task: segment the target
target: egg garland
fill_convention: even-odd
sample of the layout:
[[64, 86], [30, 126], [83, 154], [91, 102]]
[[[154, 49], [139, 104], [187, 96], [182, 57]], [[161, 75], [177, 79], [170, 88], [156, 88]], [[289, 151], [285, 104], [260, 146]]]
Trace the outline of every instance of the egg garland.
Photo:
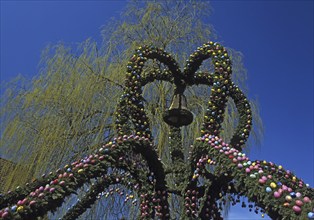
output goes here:
[[238, 112], [240, 116], [239, 120], [239, 124], [235, 133], [231, 139], [230, 144], [231, 145], [235, 147], [236, 149], [241, 150], [241, 148], [245, 143], [249, 136], [250, 130], [251, 132], [252, 122], [252, 114], [249, 102], [248, 101], [245, 96], [239, 88], [232, 83], [231, 85], [230, 96], [234, 101], [236, 105]]
[[[209, 42], [201, 47], [197, 48], [197, 50], [191, 55], [184, 68], [184, 74], [187, 79], [187, 84], [206, 84], [212, 86], [211, 93], [209, 99], [210, 99], [208, 109], [208, 111], [205, 116], [204, 123], [203, 133], [219, 134], [221, 125], [223, 118], [225, 107], [227, 100], [228, 88], [230, 80], [231, 70], [231, 63], [227, 53], [226, 49], [217, 43]], [[202, 73], [195, 74], [196, 71], [200, 66], [204, 60], [209, 59], [207, 58], [212, 58], [212, 62], [215, 68], [215, 72], [211, 74], [207, 74], [207, 76]]]
[[[125, 84], [126, 84], [125, 90], [120, 100], [116, 114], [116, 129], [120, 135], [126, 134], [130, 132], [127, 121], [131, 116], [131, 120], [133, 123], [136, 136], [137, 135], [143, 135], [151, 139], [151, 133], [149, 129], [149, 125], [147, 116], [144, 110], [142, 91], [141, 87], [157, 79], [162, 80], [170, 81], [174, 81], [172, 74], [173, 75], [180, 77], [180, 73], [178, 65], [171, 55], [161, 49], [153, 47], [143, 46], [145, 47], [139, 47], [136, 52], [130, 60], [127, 66], [127, 76]], [[156, 71], [153, 72], [143, 77], [142, 70], [145, 63], [148, 59], [155, 59], [166, 65], [169, 69], [169, 71], [166, 71], [162, 74], [156, 74]], [[160, 71], [157, 73], [161, 73]]]
[[[256, 200], [257, 195], [262, 199], [266, 200], [265, 205], [270, 200], [272, 205], [282, 201], [282, 197], [286, 199], [283, 203], [276, 206], [277, 210], [278, 211], [265, 209], [266, 212], [280, 212], [280, 215], [285, 216], [291, 216], [294, 214], [296, 218], [305, 215], [305, 204], [308, 211], [313, 205], [310, 198], [306, 195], [312, 196], [314, 192], [312, 188], [310, 188], [304, 184], [302, 180], [297, 179], [290, 171], [286, 171], [280, 166], [276, 166], [273, 162], [259, 161], [250, 161], [248, 157], [241, 153], [236, 149], [222, 142], [222, 139], [216, 136], [205, 135], [197, 140], [205, 145], [207, 144], [211, 147], [209, 154], [211, 157], [215, 157], [215, 160], [222, 162], [221, 156], [226, 158], [223, 162], [224, 166], [229, 168], [227, 169], [232, 171], [233, 175], [232, 179], [237, 182], [239, 190], [244, 187], [246, 190], [242, 191], [253, 201], [258, 202], [259, 205], [264, 203], [260, 200]], [[217, 168], [219, 173], [224, 173], [223, 169]], [[257, 192], [252, 191], [256, 188]], [[285, 208], [290, 209], [291, 211], [284, 209]], [[261, 189], [265, 187], [263, 192]]]
[[[249, 102], [239, 88], [232, 83], [230, 78], [232, 71], [231, 62], [227, 50], [217, 43], [212, 42], [208, 42], [191, 54], [184, 69], [184, 74], [187, 79], [187, 84], [205, 84], [212, 87], [207, 110], [204, 120], [203, 134], [208, 133], [208, 134], [219, 135], [228, 96], [233, 99], [239, 112], [239, 115], [241, 115], [238, 127], [234, 135], [231, 140], [230, 144], [240, 150], [248, 138], [252, 123], [252, 116]], [[204, 60], [209, 58], [212, 58], [212, 62], [215, 68], [215, 72], [210, 74], [201, 72], [194, 74]]]
[[[49, 204], [49, 210], [53, 210], [57, 206], [61, 205], [64, 197], [78, 188], [87, 180], [92, 178], [96, 175], [95, 177], [103, 172], [102, 170], [107, 166], [107, 160], [118, 160], [110, 156], [114, 152], [118, 152], [119, 147], [125, 147], [125, 144], [141, 143], [141, 145], [150, 145], [148, 138], [144, 137], [133, 136], [123, 137], [123, 141], [119, 142], [122, 138], [115, 139], [113, 142], [110, 142], [99, 149], [95, 155], [91, 155], [64, 167], [65, 168], [57, 170], [57, 178], [48, 179], [49, 183], [44, 186], [41, 186], [29, 194], [29, 196], [22, 200], [19, 200], [16, 205], [12, 205], [11, 208], [6, 208], [0, 211], [0, 218], [25, 218], [26, 216], [33, 217], [42, 215], [48, 207], [44, 204]], [[122, 161], [122, 168], [127, 165]], [[120, 158], [118, 153], [116, 157]], [[54, 177], [53, 173], [49, 174]], [[117, 178], [115, 182], [119, 182]], [[116, 166], [120, 164], [115, 163]], [[114, 151], [110, 150], [114, 148]]]

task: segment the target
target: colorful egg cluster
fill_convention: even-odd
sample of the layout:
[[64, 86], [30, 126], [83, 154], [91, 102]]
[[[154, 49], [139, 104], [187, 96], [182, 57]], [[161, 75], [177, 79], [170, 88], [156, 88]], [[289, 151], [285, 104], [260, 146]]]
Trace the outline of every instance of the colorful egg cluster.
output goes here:
[[[224, 47], [217, 43], [209, 42], [201, 47], [198, 47], [196, 51], [192, 54], [188, 60], [184, 69], [184, 74], [187, 78], [187, 84], [205, 84], [212, 87], [207, 110], [204, 120], [203, 134], [208, 134], [219, 135], [226, 105], [228, 98], [229, 97], [233, 99], [240, 115], [238, 128], [231, 140], [231, 145], [240, 150], [248, 138], [252, 123], [252, 116], [249, 103], [244, 95], [239, 88], [232, 83], [230, 78], [232, 71], [231, 62], [227, 51]], [[196, 73], [202, 62], [208, 58], [212, 58], [212, 62], [215, 70], [213, 74], [203, 73]]]
[[[198, 47], [196, 51], [190, 55], [190, 58], [188, 59], [184, 68], [184, 73], [188, 79], [189, 80], [193, 79], [195, 73], [198, 69], [204, 60], [211, 58], [215, 68], [215, 74], [220, 75], [225, 79], [230, 78], [232, 71], [231, 65], [231, 61], [228, 54], [226, 49], [218, 43], [210, 41], [206, 44], [205, 44], [200, 47]], [[194, 83], [192, 80], [190, 83]], [[202, 83], [204, 82], [199, 82]]]
[[237, 149], [237, 150], [241, 150], [241, 147], [244, 145], [248, 138], [251, 130], [252, 124], [252, 114], [249, 102], [248, 101], [242, 91], [237, 86], [232, 83], [232, 85], [230, 91], [230, 97], [233, 99], [238, 111], [239, 117], [239, 124], [233, 136], [230, 141], [230, 145]]
[[[232, 71], [231, 66], [231, 62], [228, 55], [226, 49], [217, 43], [210, 42], [207, 44], [202, 45], [204, 46], [198, 48], [194, 53], [190, 55], [190, 59], [188, 60], [184, 69], [184, 72], [188, 79], [188, 84], [206, 84], [212, 87], [210, 97], [209, 105], [204, 120], [204, 128], [203, 133], [209, 133], [213, 134], [218, 135], [220, 131], [221, 124], [223, 121], [223, 117], [229, 91], [230, 83], [231, 82], [230, 77]], [[212, 62], [215, 69], [214, 73], [207, 76], [200, 74], [195, 75], [195, 73], [198, 69], [204, 60], [212, 57]], [[207, 80], [200, 81], [205, 78]]]
[[[32, 217], [34, 218], [43, 212], [39, 209], [48, 210], [52, 210], [61, 205], [64, 197], [72, 193], [75, 189], [79, 188], [82, 184], [92, 178], [102, 175], [104, 168], [107, 168], [110, 164], [110, 160], [115, 161], [115, 166], [119, 167], [120, 162], [122, 167], [126, 167], [123, 156], [128, 148], [128, 144], [137, 143], [143, 146], [151, 146], [150, 140], [146, 137], [132, 136], [134, 135], [126, 136], [119, 137], [110, 142], [99, 149], [96, 154], [90, 155], [80, 160], [67, 165], [63, 168], [57, 170], [55, 175], [52, 171], [49, 175], [43, 175], [43, 178], [49, 182], [31, 191], [28, 196], [20, 200], [15, 204], [0, 211], [0, 218], [7, 219], [28, 217]], [[124, 176], [115, 178], [114, 183], [119, 183], [130, 177], [127, 171]], [[142, 170], [136, 167], [134, 169]], [[129, 180], [128, 183], [133, 184]]]
[[[157, 79], [162, 80], [170, 81], [174, 82], [176, 78], [174, 76], [180, 77], [182, 75], [176, 62], [168, 53], [161, 49], [156, 48], [152, 47], [145, 46], [143, 47], [139, 47], [135, 54], [133, 56], [128, 63], [127, 68], [127, 76], [125, 84], [126, 86], [123, 94], [120, 101], [116, 114], [116, 127], [118, 131], [119, 135], [127, 134], [130, 133], [130, 128], [128, 125], [128, 121], [131, 120], [134, 126], [135, 134], [151, 138], [151, 133], [149, 129], [149, 125], [147, 116], [144, 110], [143, 100], [142, 93], [142, 86]], [[147, 75], [143, 76], [142, 70], [145, 62], [149, 59], [155, 59], [166, 65], [169, 69], [163, 72], [163, 75], [160, 71], [156, 71], [160, 74], [155, 74], [155, 71]]]
[[[278, 205], [284, 208], [292, 210], [295, 215], [298, 216], [302, 213], [304, 208], [307, 210], [313, 205], [308, 193], [308, 186], [298, 179], [289, 171], [284, 170], [281, 166], [276, 166], [273, 162], [259, 161], [250, 161], [248, 157], [234, 148], [223, 142], [222, 139], [217, 136], [210, 135], [206, 135], [197, 139], [216, 151], [210, 150], [210, 156], [216, 158], [216, 161], [221, 161], [221, 156], [226, 158], [231, 162], [227, 169], [234, 169], [229, 171], [234, 173], [232, 178], [236, 181], [241, 181], [238, 184], [248, 190], [253, 189], [258, 184], [260, 189], [264, 188], [264, 190], [251, 193], [257, 193], [260, 197], [273, 202], [271, 203], [279, 203]], [[264, 201], [254, 201], [262, 205]], [[256, 196], [254, 196], [250, 198], [253, 202]], [[196, 169], [196, 173], [200, 173], [198, 169]], [[250, 192], [246, 192], [248, 196]], [[288, 216], [290, 212], [286, 212]], [[247, 178], [240, 178], [238, 177], [246, 177]], [[199, 162], [196, 164], [200, 164], [200, 160]], [[227, 164], [223, 165], [227, 167]]]

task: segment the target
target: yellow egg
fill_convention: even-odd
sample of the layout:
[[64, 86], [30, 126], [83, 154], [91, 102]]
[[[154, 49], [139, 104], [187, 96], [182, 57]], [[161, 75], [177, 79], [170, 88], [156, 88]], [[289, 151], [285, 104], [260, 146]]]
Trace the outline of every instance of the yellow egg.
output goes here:
[[270, 187], [273, 188], [273, 189], [277, 187], [276, 183], [272, 182], [271, 184], [270, 182]]
[[288, 200], [288, 202], [292, 201], [292, 197], [289, 195], [288, 194], [285, 198], [287, 202]]
[[84, 172], [84, 170], [83, 169], [79, 169], [78, 172], [80, 174]]
[[280, 165], [277, 167], [280, 169], [284, 168]]
[[24, 208], [23, 206], [19, 206], [17, 209], [17, 212], [21, 212], [25, 209]]
[[209, 159], [208, 158], [207, 163], [210, 163], [211, 161], [211, 159]]

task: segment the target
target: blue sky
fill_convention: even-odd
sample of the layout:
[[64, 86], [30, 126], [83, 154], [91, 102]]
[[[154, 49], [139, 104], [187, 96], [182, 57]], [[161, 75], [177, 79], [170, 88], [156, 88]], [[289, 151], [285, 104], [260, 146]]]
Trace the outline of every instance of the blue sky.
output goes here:
[[[294, 172], [307, 183], [313, 187], [314, 183], [313, 144], [313, 48], [313, 5], [313, 1], [302, 1], [212, 1], [213, 13], [208, 22], [213, 25], [219, 36], [218, 40], [225, 46], [233, 48], [243, 53], [245, 65], [248, 71], [249, 96], [259, 100], [261, 114], [265, 128], [265, 136], [260, 149], [254, 148], [250, 155], [251, 159], [264, 159], [281, 165]], [[1, 1], [1, 82], [11, 80], [20, 73], [31, 79], [36, 73], [41, 51], [48, 43], [56, 43], [60, 41], [68, 43], [77, 43], [83, 41], [89, 37], [101, 42], [100, 30], [102, 25], [106, 23], [110, 17], [118, 17], [121, 10], [125, 5], [125, 1]], [[259, 216], [249, 214], [243, 209], [232, 209], [229, 219], [258, 219]]]

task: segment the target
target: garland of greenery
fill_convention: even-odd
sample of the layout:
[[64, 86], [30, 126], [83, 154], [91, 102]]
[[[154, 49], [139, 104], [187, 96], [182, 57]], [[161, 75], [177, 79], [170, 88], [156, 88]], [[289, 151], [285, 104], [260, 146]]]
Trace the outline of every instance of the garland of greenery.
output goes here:
[[197, 168], [192, 180], [205, 176], [205, 171], [210, 169], [213, 160], [217, 164], [222, 164], [217, 166], [214, 172], [218, 174], [223, 174], [228, 178], [218, 181], [220, 188], [217, 192], [230, 193], [234, 195], [233, 201], [236, 201], [236, 195], [245, 195], [251, 201], [255, 203], [265, 211], [268, 215], [274, 219], [306, 219], [307, 215], [312, 216], [310, 211], [313, 207], [312, 201], [314, 194], [314, 190], [307, 185], [300, 179], [297, 178], [293, 173], [288, 170], [284, 170], [282, 166], [278, 166], [273, 163], [264, 161], [251, 161], [242, 153], [236, 149], [225, 143], [217, 136], [206, 135], [198, 140], [202, 143], [199, 143], [199, 147], [208, 150], [208, 154], [199, 160]]
[[[73, 193], [85, 183], [97, 178], [103, 178], [91, 188], [90, 192], [65, 215], [64, 219], [73, 219], [81, 214], [97, 199], [97, 195], [102, 192], [111, 184], [121, 184], [127, 187], [133, 186], [139, 196], [141, 219], [147, 219], [157, 217], [161, 219], [170, 219], [168, 199], [169, 192], [184, 197], [185, 203], [185, 212], [183, 217], [190, 218], [213, 219], [222, 219], [221, 214], [222, 207], [228, 199], [232, 205], [241, 202], [241, 196], [245, 196], [250, 200], [249, 209], [258, 213], [267, 213], [272, 219], [314, 219], [313, 206], [314, 190], [299, 179], [291, 172], [270, 162], [262, 161], [251, 161], [241, 150], [248, 138], [252, 125], [252, 115], [249, 103], [242, 91], [231, 81], [232, 66], [227, 50], [218, 43], [209, 42], [200, 47], [189, 57], [182, 73], [177, 63], [171, 55], [161, 49], [148, 46], [140, 47], [131, 59], [127, 66], [126, 86], [117, 108], [116, 115], [116, 128], [118, 137], [101, 147], [97, 152], [37, 180], [0, 197], [0, 219], [33, 219], [57, 208], [62, 205], [65, 197]], [[191, 147], [190, 162], [185, 163], [181, 148], [181, 142], [180, 129], [172, 128], [170, 136], [172, 167], [164, 167], [159, 158], [152, 143], [153, 138], [151, 134], [149, 121], [144, 109], [142, 93], [142, 87], [155, 80], [164, 80], [175, 84], [176, 89], [184, 90], [188, 86], [199, 84], [204, 84], [212, 87], [201, 135]], [[219, 136], [226, 105], [229, 98], [233, 99], [240, 116], [238, 126], [229, 144], [224, 142]], [[143, 69], [145, 62], [150, 59], [155, 60], [167, 66], [165, 70], [155, 70], [144, 74]], [[204, 60], [211, 58], [214, 68], [214, 73], [196, 72]], [[125, 171], [129, 176], [112, 178], [106, 175], [108, 168], [117, 168]], [[165, 175], [170, 173], [178, 175], [174, 178], [178, 183], [175, 188], [168, 188]], [[242, 206], [247, 206], [242, 201]]]
[[[108, 167], [117, 167], [129, 171], [130, 173], [134, 173], [135, 177], [131, 178], [128, 182], [132, 186], [135, 180], [142, 184], [138, 187], [144, 189], [148, 187], [147, 178], [143, 173], [140, 177], [137, 173], [143, 169], [146, 165], [146, 164], [137, 163], [135, 167], [130, 166], [130, 160], [134, 162], [134, 158], [127, 158], [129, 154], [125, 154], [130, 149], [135, 152], [136, 148], [132, 150], [132, 146], [145, 146], [150, 147], [150, 142], [145, 138], [141, 138], [137, 136], [128, 136], [109, 143], [100, 148], [96, 154], [92, 154], [85, 158], [67, 165], [63, 168], [58, 170], [54, 173], [51, 172], [44, 180], [38, 181], [36, 182], [45, 184], [38, 187], [39, 183], [36, 186], [28, 185], [24, 187], [19, 187], [18, 191], [15, 192], [18, 196], [14, 198], [9, 193], [3, 196], [3, 201], [10, 201], [9, 207], [0, 210], [0, 217], [6, 219], [32, 219], [43, 215], [49, 211], [54, 211], [57, 207], [61, 206], [64, 198], [73, 193], [85, 183], [95, 178], [105, 175]], [[17, 199], [26, 194], [29, 194], [20, 200]], [[120, 182], [120, 180], [116, 178], [116, 183]]]

